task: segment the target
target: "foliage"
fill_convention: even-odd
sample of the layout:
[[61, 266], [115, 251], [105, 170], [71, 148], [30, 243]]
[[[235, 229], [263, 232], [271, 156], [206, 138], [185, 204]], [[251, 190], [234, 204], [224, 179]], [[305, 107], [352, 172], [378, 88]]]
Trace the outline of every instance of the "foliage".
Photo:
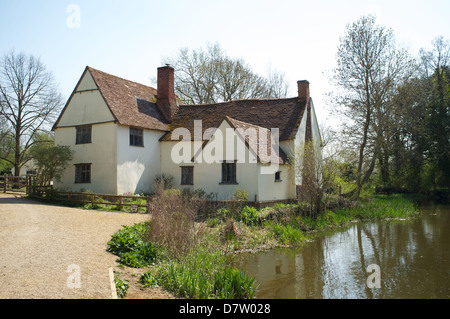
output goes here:
[[409, 196], [398, 194], [396, 195], [375, 195], [371, 200], [362, 203], [356, 207], [344, 210], [344, 213], [348, 214], [353, 217], [362, 220], [367, 219], [376, 220], [396, 218], [410, 218], [416, 216], [418, 213], [416, 206]]
[[144, 240], [145, 235], [151, 222], [132, 225], [134, 226], [125, 226], [114, 234], [113, 234], [111, 239], [108, 243], [108, 251], [119, 257], [119, 262], [131, 267], [138, 268], [150, 265], [162, 257], [162, 249], [150, 242]]
[[119, 299], [123, 298], [126, 294], [128, 289], [129, 289], [129, 283], [127, 280], [123, 280], [123, 281], [117, 277], [115, 277], [115, 284], [117, 295]]
[[144, 287], [151, 287], [156, 288], [154, 287], [159, 287], [160, 285], [161, 280], [157, 273], [156, 274], [154, 270], [151, 270], [141, 274], [139, 281]]
[[198, 298], [202, 299], [209, 298], [253, 298], [256, 290], [253, 278], [248, 277], [246, 273], [238, 269], [226, 265], [226, 261], [221, 253], [217, 251], [210, 251], [202, 247], [198, 247], [182, 261], [173, 261], [166, 266], [161, 268], [162, 274], [159, 281], [164, 288], [181, 296], [189, 298]]
[[30, 154], [33, 160], [35, 170], [37, 175], [35, 181], [38, 186], [49, 186], [52, 181], [59, 181], [70, 160], [73, 158], [73, 152], [69, 146], [58, 145], [54, 145], [53, 141], [48, 141], [35, 144], [30, 150]]
[[249, 277], [246, 273], [238, 269], [228, 266], [223, 269], [219, 271], [214, 274], [214, 281], [213, 290], [214, 294], [217, 298], [226, 299], [253, 299], [256, 290], [254, 278]]
[[304, 241], [305, 237], [301, 229], [293, 227], [290, 225], [285, 225], [277, 223], [271, 223], [271, 230], [274, 236], [283, 244], [287, 244], [295, 246], [295, 245], [299, 245]]
[[249, 206], [245, 206], [241, 211], [241, 216], [242, 222], [248, 226], [255, 225], [259, 224], [260, 220], [259, 221], [258, 211], [255, 207]]
[[233, 201], [240, 201], [244, 202], [248, 201], [248, 192], [244, 189], [240, 189], [242, 188], [237, 187], [233, 193], [232, 198]]
[[394, 100], [398, 87], [413, 74], [415, 66], [406, 51], [398, 48], [395, 39], [393, 31], [376, 24], [375, 16], [363, 16], [355, 22], [347, 26], [344, 35], [340, 40], [337, 57], [337, 65], [331, 78], [337, 89], [334, 97], [337, 101], [333, 114], [342, 116], [342, 128], [346, 142], [355, 150], [358, 159], [355, 178], [356, 186], [353, 198], [358, 199], [363, 186], [369, 181], [377, 163], [382, 178], [386, 180], [388, 166], [390, 147], [397, 133], [395, 129], [399, 122]]

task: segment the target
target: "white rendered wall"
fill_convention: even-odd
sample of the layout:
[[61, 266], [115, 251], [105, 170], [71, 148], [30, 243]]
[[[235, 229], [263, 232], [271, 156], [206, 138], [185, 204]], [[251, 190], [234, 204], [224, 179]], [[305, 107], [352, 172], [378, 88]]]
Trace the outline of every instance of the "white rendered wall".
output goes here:
[[149, 193], [153, 192], [153, 186], [155, 178], [160, 172], [160, 164], [161, 160], [160, 153], [160, 144], [159, 140], [164, 133], [157, 131], [143, 130], [143, 147], [130, 145], [129, 130], [131, 129], [127, 126], [117, 125], [117, 193], [122, 194], [129, 193], [133, 194], [144, 193]]
[[[55, 182], [55, 188], [60, 189], [73, 191], [90, 190], [97, 193], [106, 194], [116, 194], [117, 189], [116, 176], [117, 159], [116, 154], [116, 125], [113, 123], [100, 124], [92, 125], [92, 142], [85, 144], [76, 144], [76, 127], [59, 128], [55, 130], [55, 143], [58, 145], [68, 145], [74, 152], [74, 156], [64, 173], [60, 182]], [[91, 183], [75, 183], [75, 164], [81, 164], [83, 163], [91, 163]]]

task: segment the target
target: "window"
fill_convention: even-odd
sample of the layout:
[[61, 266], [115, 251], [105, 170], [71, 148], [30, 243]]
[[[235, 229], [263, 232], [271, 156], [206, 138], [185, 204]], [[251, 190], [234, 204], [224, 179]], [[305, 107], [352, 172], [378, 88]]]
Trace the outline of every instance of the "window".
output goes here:
[[184, 166], [182, 167], [181, 168], [181, 185], [193, 185], [193, 171], [194, 167], [192, 166]]
[[91, 164], [76, 164], [75, 167], [75, 183], [91, 183]]
[[222, 165], [222, 178], [221, 183], [228, 184], [236, 184], [236, 162], [232, 163], [223, 162]]
[[275, 182], [279, 182], [283, 181], [281, 179], [281, 171], [277, 171], [275, 174]]
[[86, 126], [82, 126], [76, 127], [76, 144], [82, 144], [91, 143], [91, 140], [92, 126], [90, 125]]
[[143, 146], [143, 131], [142, 129], [130, 128], [130, 145], [133, 146]]

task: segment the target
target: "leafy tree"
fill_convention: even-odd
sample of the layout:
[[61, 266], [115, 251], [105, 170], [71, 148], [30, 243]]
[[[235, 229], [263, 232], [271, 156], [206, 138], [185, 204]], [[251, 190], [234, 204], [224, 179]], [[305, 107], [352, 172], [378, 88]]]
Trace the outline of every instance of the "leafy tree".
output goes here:
[[438, 37], [433, 42], [433, 50], [428, 52], [424, 50], [421, 51], [422, 60], [424, 64], [424, 74], [429, 76], [426, 77], [430, 84], [430, 91], [429, 100], [426, 106], [426, 113], [425, 124], [427, 132], [430, 157], [436, 163], [437, 167], [436, 185], [450, 187], [450, 43], [442, 37]]
[[37, 186], [49, 186], [51, 182], [56, 180], [59, 181], [68, 163], [73, 157], [73, 152], [69, 146], [55, 145], [53, 141], [47, 138], [47, 141], [37, 144], [30, 149], [30, 153], [33, 159], [34, 166], [36, 170], [37, 179], [36, 182]]
[[356, 169], [356, 188], [354, 197], [359, 198], [362, 187], [369, 179], [376, 165], [376, 161], [380, 160], [380, 167], [388, 167], [389, 152], [388, 147], [391, 142], [392, 134], [393, 104], [392, 99], [399, 84], [404, 82], [411, 74], [412, 64], [406, 51], [397, 49], [393, 31], [382, 26], [376, 25], [374, 16], [364, 16], [355, 22], [347, 26], [344, 36], [340, 40], [337, 55], [337, 66], [333, 71], [332, 81], [336, 88], [333, 96], [336, 103], [334, 114], [342, 116], [344, 138], [358, 151], [358, 161]]

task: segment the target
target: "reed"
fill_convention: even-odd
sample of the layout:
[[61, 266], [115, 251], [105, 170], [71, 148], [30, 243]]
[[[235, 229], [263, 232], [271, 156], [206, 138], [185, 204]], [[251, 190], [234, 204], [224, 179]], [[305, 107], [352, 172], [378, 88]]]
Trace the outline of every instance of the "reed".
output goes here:
[[225, 256], [217, 251], [211, 251], [203, 247], [198, 247], [182, 261], [173, 260], [161, 268], [160, 278], [159, 282], [166, 290], [174, 293], [182, 297], [190, 298], [209, 299], [225, 298], [230, 299], [248, 299], [254, 297], [256, 289], [254, 279], [249, 277], [244, 271], [229, 266], [226, 261]]

